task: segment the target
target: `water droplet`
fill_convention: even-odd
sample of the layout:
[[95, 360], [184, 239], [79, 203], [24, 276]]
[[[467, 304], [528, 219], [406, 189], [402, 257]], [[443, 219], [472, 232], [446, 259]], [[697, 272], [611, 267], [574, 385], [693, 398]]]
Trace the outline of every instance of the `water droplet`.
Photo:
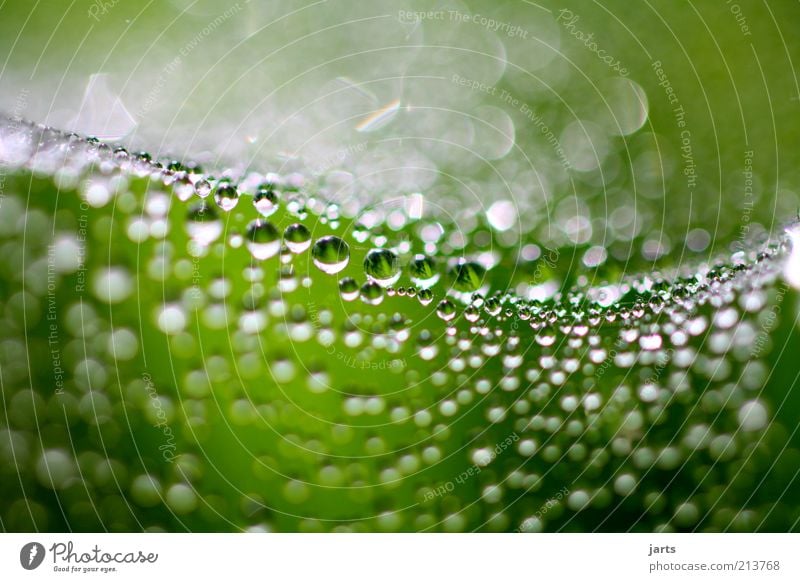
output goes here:
[[480, 310], [473, 305], [470, 305], [465, 308], [464, 312], [464, 316], [467, 321], [474, 323], [479, 319], [480, 315]]
[[267, 217], [275, 213], [279, 206], [279, 196], [278, 192], [267, 186], [261, 185], [255, 194], [253, 199], [255, 208], [262, 216]]
[[280, 235], [276, 227], [270, 222], [260, 219], [256, 219], [247, 225], [246, 236], [246, 243], [249, 250], [253, 257], [259, 260], [264, 260], [276, 255], [280, 249]]
[[352, 277], [345, 277], [339, 281], [339, 288], [342, 298], [347, 301], [354, 301], [359, 295], [359, 289], [358, 284]]
[[191, 196], [195, 194], [195, 187], [188, 178], [183, 178], [176, 181], [173, 187], [175, 194], [180, 201], [184, 202], [188, 200]]
[[433, 298], [433, 292], [427, 288], [422, 288], [418, 293], [418, 299], [420, 303], [424, 306], [428, 305], [432, 302]]
[[339, 237], [331, 235], [317, 240], [312, 249], [312, 255], [314, 264], [322, 271], [327, 274], [335, 274], [343, 270], [349, 262], [350, 255], [349, 250], [349, 245]]
[[442, 320], [446, 321], [450, 321], [455, 317], [456, 313], [456, 306], [451, 301], [447, 300], [442, 300], [437, 307], [437, 314]]
[[206, 246], [218, 239], [223, 230], [222, 222], [213, 207], [209, 206], [204, 202], [192, 205], [187, 214], [186, 228], [189, 235], [195, 242], [203, 246]]
[[747, 431], [755, 431], [764, 429], [768, 425], [769, 419], [768, 413], [764, 405], [758, 400], [753, 400], [744, 403], [740, 408], [737, 415], [742, 430]]
[[124, 269], [113, 267], [100, 272], [95, 278], [93, 284], [93, 290], [96, 297], [103, 302], [111, 304], [121, 303], [133, 292], [134, 286], [132, 278]]
[[285, 230], [284, 235], [284, 242], [291, 252], [298, 254], [307, 250], [310, 246], [311, 238], [311, 234], [307, 227], [300, 223], [290, 224]]
[[642, 349], [651, 351], [660, 349], [662, 343], [662, 339], [660, 335], [656, 334], [651, 335], [643, 336], [639, 339]]
[[217, 205], [224, 211], [230, 211], [238, 205], [239, 197], [239, 193], [235, 186], [228, 183], [222, 183], [217, 188], [214, 195]]
[[363, 302], [372, 305], [378, 305], [384, 300], [384, 292], [382, 287], [375, 281], [369, 281], [361, 287], [360, 296]]
[[409, 274], [412, 281], [417, 285], [423, 288], [428, 288], [433, 286], [439, 279], [439, 274], [436, 269], [436, 264], [434, 258], [424, 255], [416, 255], [409, 265]]
[[157, 319], [157, 325], [162, 332], [169, 335], [173, 335], [183, 331], [187, 323], [186, 315], [181, 307], [177, 305], [166, 305], [159, 313]]
[[382, 286], [387, 286], [393, 284], [399, 279], [400, 273], [397, 256], [393, 251], [386, 249], [372, 249], [367, 254], [364, 260], [364, 268], [367, 275], [378, 284]]
[[450, 271], [450, 275], [453, 283], [453, 288], [457, 291], [465, 293], [469, 293], [478, 290], [483, 282], [486, 272], [485, 268], [478, 263], [461, 259], [453, 266]]
[[210, 194], [211, 190], [211, 186], [207, 180], [200, 180], [195, 183], [195, 190], [198, 196], [202, 198], [206, 198]]

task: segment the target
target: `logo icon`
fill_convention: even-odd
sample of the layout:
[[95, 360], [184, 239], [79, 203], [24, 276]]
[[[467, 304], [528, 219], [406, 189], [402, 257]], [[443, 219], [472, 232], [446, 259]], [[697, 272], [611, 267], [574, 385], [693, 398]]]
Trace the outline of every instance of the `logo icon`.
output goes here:
[[40, 566], [45, 557], [45, 549], [43, 545], [37, 542], [30, 542], [23, 546], [20, 552], [20, 562], [23, 568], [27, 570], [33, 570]]

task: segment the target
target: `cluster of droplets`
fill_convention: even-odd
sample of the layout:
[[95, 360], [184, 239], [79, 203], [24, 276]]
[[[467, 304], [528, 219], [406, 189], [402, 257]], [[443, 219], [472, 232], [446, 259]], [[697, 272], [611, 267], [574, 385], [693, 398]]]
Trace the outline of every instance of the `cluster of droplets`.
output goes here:
[[[0, 235], [12, 250], [26, 233], [34, 242], [24, 259], [14, 250], [2, 254], [4, 273], [25, 273], [26, 280], [11, 278], [0, 356], [9, 398], [9, 425], [2, 427], [3, 468], [29, 467], [25, 480], [72, 498], [103, 495], [113, 482], [137, 508], [136, 514], [102, 508], [104, 520], [129, 530], [137, 520], [153, 527], [175, 528], [177, 523], [146, 513], [161, 504], [190, 527], [359, 531], [364, 530], [527, 531], [630, 528], [643, 516], [647, 529], [753, 529], [769, 510], [747, 502], [763, 469], [747, 462], [753, 451], [770, 443], [768, 428], [777, 422], [771, 401], [760, 392], [768, 379], [768, 346], [759, 341], [759, 315], [774, 304], [789, 248], [785, 240], [755, 252], [738, 252], [722, 262], [591, 285], [584, 279], [539, 299], [528, 292], [505, 291], [503, 261], [438, 244], [437, 225], [409, 219], [398, 230], [363, 215], [353, 222], [337, 205], [321, 202], [288, 177], [254, 174], [216, 179], [187, 164], [155, 162], [147, 156], [39, 128], [38, 146], [19, 142], [16, 166], [76, 188], [93, 210], [93, 225], [115, 220], [140, 248], [127, 259], [91, 252], [81, 262], [74, 216], [57, 229], [53, 268], [64, 281], [89, 269], [89, 294], [60, 305], [54, 319], [68, 385], [62, 394], [40, 394], [30, 377], [21, 333], [47, 346], [48, 280], [47, 215], [8, 196], [0, 220]], [[132, 447], [114, 420], [129, 413], [136, 431], [155, 431], [157, 461], [134, 469]], [[234, 464], [235, 489], [202, 489], [208, 460]], [[143, 355], [157, 362], [165, 345], [170, 353], [170, 374], [141, 373]], [[683, 471], [702, 486], [692, 493], [662, 484]], [[4, 484], [11, 508], [3, 523], [16, 523], [24, 495]], [[52, 424], [38, 447], [30, 407]], [[726, 484], [715, 467], [728, 462], [740, 468], [737, 478]], [[333, 280], [341, 303], [310, 292]], [[228, 429], [247, 443], [243, 450], [215, 445], [230, 441]], [[87, 500], [69, 507], [67, 519], [79, 523]], [[94, 427], [83, 441], [71, 429], [79, 424]], [[156, 331], [165, 343], [144, 340], [143, 327]], [[116, 454], [102, 456], [94, 430]], [[179, 242], [180, 221], [190, 243], [184, 251]], [[45, 503], [33, 501], [33, 514], [46, 514]], [[311, 501], [323, 508], [319, 516], [307, 515]], [[142, 315], [128, 308], [134, 298], [143, 308]], [[299, 274], [305, 258], [315, 270]], [[134, 191], [147, 178], [146, 195]]]

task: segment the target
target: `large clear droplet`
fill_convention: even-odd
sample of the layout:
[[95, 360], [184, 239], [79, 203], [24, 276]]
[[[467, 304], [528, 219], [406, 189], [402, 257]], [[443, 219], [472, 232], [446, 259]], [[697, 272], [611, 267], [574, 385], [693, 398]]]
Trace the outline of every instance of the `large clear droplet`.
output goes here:
[[260, 219], [256, 219], [249, 224], [246, 231], [246, 244], [253, 257], [259, 260], [264, 260], [276, 255], [280, 249], [280, 235], [278, 230], [272, 223]]
[[268, 217], [275, 213], [279, 206], [279, 195], [277, 191], [266, 185], [262, 185], [258, 189], [253, 198], [255, 207], [260, 214], [265, 217]]
[[451, 301], [447, 300], [442, 300], [437, 307], [437, 314], [441, 319], [445, 321], [449, 321], [453, 319], [456, 314], [456, 307]]
[[434, 258], [424, 255], [416, 255], [408, 266], [410, 279], [419, 287], [426, 288], [432, 287], [439, 279], [439, 274], [436, 269], [436, 264]]
[[400, 273], [397, 256], [393, 251], [386, 249], [372, 249], [367, 254], [364, 260], [364, 269], [369, 278], [373, 280], [380, 285], [385, 287], [394, 283], [399, 279]]
[[297, 254], [305, 251], [310, 247], [311, 241], [311, 234], [307, 227], [300, 223], [290, 224], [285, 230], [284, 235], [284, 240], [287, 247], [290, 251]]
[[478, 263], [461, 259], [451, 268], [450, 273], [454, 289], [459, 292], [468, 293], [478, 290], [482, 284], [486, 273], [486, 269]]
[[214, 195], [217, 205], [226, 212], [235, 208], [239, 200], [239, 194], [236, 187], [228, 183], [222, 183], [217, 188]]
[[360, 295], [363, 302], [372, 305], [378, 305], [384, 300], [384, 293], [383, 289], [376, 281], [370, 280], [361, 287]]
[[349, 245], [343, 240], [336, 236], [330, 235], [318, 239], [314, 245], [312, 251], [312, 256], [314, 264], [322, 271], [327, 274], [335, 274], [343, 270], [349, 262], [350, 255], [349, 250]]

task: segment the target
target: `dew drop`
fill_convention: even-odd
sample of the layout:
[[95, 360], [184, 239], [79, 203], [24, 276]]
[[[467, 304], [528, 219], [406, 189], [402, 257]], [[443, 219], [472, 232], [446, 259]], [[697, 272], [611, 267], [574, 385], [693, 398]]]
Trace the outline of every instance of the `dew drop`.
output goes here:
[[195, 194], [195, 187], [188, 178], [182, 178], [184, 179], [177, 180], [174, 185], [173, 190], [175, 194], [180, 201], [184, 202], [188, 200]]
[[291, 252], [298, 254], [304, 252], [310, 247], [311, 239], [311, 234], [307, 227], [299, 222], [286, 227], [284, 234], [284, 242]]
[[186, 228], [189, 235], [196, 243], [202, 246], [206, 246], [218, 239], [222, 233], [223, 227], [222, 223], [213, 207], [201, 202], [190, 207], [187, 215]]
[[214, 195], [217, 205], [223, 210], [227, 212], [235, 208], [239, 200], [239, 193], [235, 186], [228, 183], [222, 183], [217, 188]]
[[162, 308], [157, 317], [157, 324], [160, 330], [166, 334], [170, 335], [174, 335], [182, 331], [185, 327], [187, 323], [186, 315], [180, 306], [176, 305], [167, 305]]
[[277, 229], [272, 223], [260, 219], [256, 219], [247, 226], [246, 235], [246, 241], [247, 247], [253, 257], [259, 260], [264, 260], [276, 255], [280, 249], [280, 235]]
[[456, 306], [451, 301], [447, 300], [442, 300], [437, 307], [437, 314], [442, 320], [446, 321], [450, 321], [455, 317], [456, 313]]
[[254, 205], [257, 211], [264, 217], [268, 217], [275, 213], [279, 206], [279, 193], [268, 186], [262, 184], [258, 189], [253, 198]]
[[399, 279], [400, 273], [397, 256], [393, 251], [386, 249], [372, 249], [367, 254], [364, 260], [364, 269], [369, 278], [384, 287], [393, 284]]
[[195, 183], [194, 187], [196, 192], [198, 196], [202, 198], [206, 198], [210, 194], [211, 190], [211, 186], [208, 181], [204, 180], [200, 180]]
[[369, 281], [361, 287], [360, 296], [362, 301], [370, 305], [378, 305], [384, 300], [384, 292], [382, 287], [375, 281]]
[[342, 298], [346, 301], [352, 301], [359, 297], [359, 289], [358, 284], [352, 277], [345, 277], [339, 281], [339, 288]]
[[350, 255], [349, 250], [349, 245], [339, 237], [331, 235], [317, 240], [312, 249], [312, 256], [314, 264], [322, 271], [327, 274], [335, 274], [343, 270], [349, 262]]
[[486, 272], [485, 268], [478, 263], [461, 259], [450, 269], [450, 275], [453, 283], [453, 287], [456, 291], [468, 293], [478, 290], [483, 282]]
[[427, 288], [423, 288], [418, 292], [417, 296], [419, 301], [423, 306], [427, 306], [432, 302], [433, 298], [433, 292]]
[[439, 275], [436, 269], [435, 260], [431, 257], [424, 255], [417, 255], [410, 263], [408, 267], [411, 280], [417, 285], [423, 288], [428, 288], [433, 286], [439, 279]]

